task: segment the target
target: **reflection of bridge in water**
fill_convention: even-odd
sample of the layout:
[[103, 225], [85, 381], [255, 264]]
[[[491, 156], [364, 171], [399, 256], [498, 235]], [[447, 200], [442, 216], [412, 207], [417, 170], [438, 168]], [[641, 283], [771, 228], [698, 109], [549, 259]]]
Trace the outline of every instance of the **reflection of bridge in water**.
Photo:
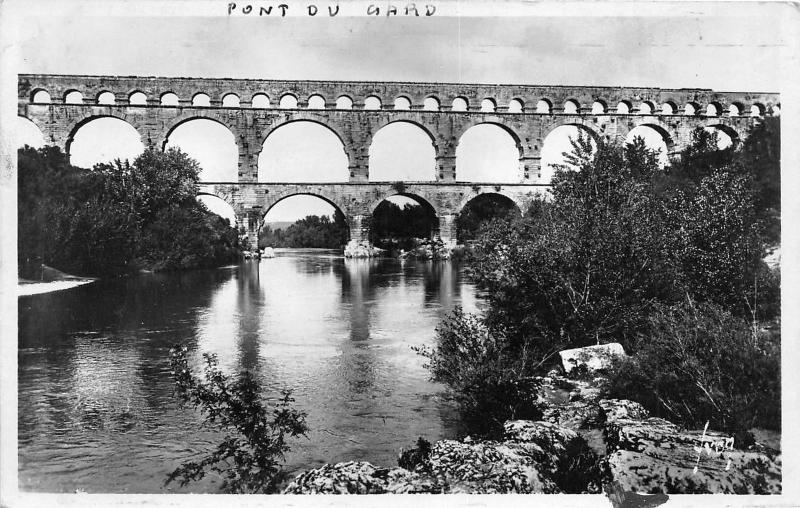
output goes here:
[[[316, 195], [339, 209], [347, 217], [353, 240], [369, 239], [369, 217], [381, 201], [393, 195], [404, 195], [431, 206], [439, 222], [433, 234], [445, 241], [455, 241], [455, 218], [468, 202], [482, 194], [497, 194], [512, 200], [522, 211], [548, 183], [541, 166], [542, 148], [549, 133], [562, 126], [574, 126], [597, 139], [624, 139], [631, 130], [643, 125], [659, 133], [670, 154], [680, 151], [690, 140], [691, 131], [698, 126], [718, 128], [738, 144], [762, 116], [779, 112], [779, 96], [772, 93], [716, 92], [706, 89], [681, 89], [383, 82], [366, 82], [46, 75], [20, 75], [18, 89], [18, 115], [30, 119], [43, 132], [46, 143], [60, 146], [67, 152], [79, 128], [97, 118], [112, 117], [125, 121], [137, 130], [145, 146], [163, 149], [172, 130], [187, 121], [200, 118], [214, 120], [232, 131], [238, 148], [238, 181], [203, 183], [201, 193], [218, 196], [232, 206], [239, 222], [253, 240], [268, 210], [281, 200], [294, 195]], [[348, 160], [349, 181], [336, 183], [258, 183], [258, 158], [267, 137], [279, 127], [295, 121], [310, 121], [324, 126], [338, 136]], [[435, 181], [394, 183], [369, 181], [369, 148], [377, 131], [393, 122], [412, 123], [429, 135], [435, 151]], [[462, 136], [472, 127], [489, 123], [503, 129], [513, 140], [519, 154], [518, 178], [512, 183], [459, 181], [455, 151]], [[291, 98], [291, 107], [277, 107], [278, 99]]]

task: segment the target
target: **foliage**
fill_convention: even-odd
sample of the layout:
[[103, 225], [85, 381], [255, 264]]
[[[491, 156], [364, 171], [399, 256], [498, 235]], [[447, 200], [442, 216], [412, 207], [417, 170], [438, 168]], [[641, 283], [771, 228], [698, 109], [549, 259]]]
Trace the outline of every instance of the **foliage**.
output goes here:
[[272, 247], [307, 248], [340, 248], [347, 243], [349, 236], [349, 227], [343, 214], [337, 209], [334, 214], [333, 220], [328, 216], [321, 216], [311, 215], [297, 221], [284, 230], [279, 229], [273, 231], [269, 226], [265, 226], [259, 233], [259, 248]]
[[528, 418], [535, 419], [542, 415], [535, 403], [538, 381], [522, 375], [529, 360], [524, 352], [520, 355], [506, 348], [506, 342], [502, 336], [491, 332], [479, 318], [464, 313], [459, 307], [443, 321], [437, 329], [437, 343], [435, 348], [423, 347], [414, 349], [420, 354], [427, 358], [432, 380], [446, 385], [462, 411], [465, 423], [471, 432], [486, 436], [498, 436], [502, 431], [503, 424], [506, 420]]
[[274, 493], [286, 476], [281, 466], [285, 453], [290, 449], [286, 438], [305, 435], [308, 430], [305, 413], [292, 408], [293, 399], [289, 391], [284, 391], [282, 396], [271, 411], [260, 401], [258, 384], [249, 372], [244, 372], [235, 380], [231, 380], [218, 369], [216, 356], [204, 354], [205, 364], [203, 379], [196, 378], [192, 373], [188, 364], [185, 347], [177, 346], [171, 350], [171, 366], [177, 394], [183, 403], [199, 408], [207, 423], [230, 432], [213, 451], [198, 462], [188, 461], [169, 474], [165, 484], [178, 480], [181, 486], [203, 478], [209, 470], [218, 473], [224, 478], [221, 488], [226, 493]]
[[410, 471], [414, 471], [418, 467], [425, 468], [429, 463], [429, 459], [431, 451], [431, 443], [422, 437], [419, 437], [416, 444], [413, 448], [407, 450], [403, 448], [398, 458], [398, 466]]
[[[445, 383], [468, 413], [482, 406], [487, 423], [508, 418], [510, 390], [496, 397], [501, 407], [492, 406], [493, 390], [479, 391], [497, 379], [508, 385], [545, 371], [561, 349], [620, 341], [628, 352], [649, 351], [645, 338], [653, 331], [653, 319], [665, 319], [664, 309], [691, 298], [705, 312], [723, 307], [731, 313], [718, 327], [704, 322], [711, 346], [732, 349], [724, 359], [696, 365], [693, 376], [707, 376], [706, 367], [717, 376], [692, 378], [712, 394], [709, 398], [726, 400], [732, 413], [716, 408], [714, 415], [697, 391], [677, 392], [678, 383], [665, 388], [687, 398], [668, 402], [682, 420], [692, 423], [709, 416], [730, 427], [745, 423], [732, 421], [742, 407], [742, 420], [775, 422], [779, 388], [767, 366], [775, 363], [772, 351], [757, 353], [737, 334], [759, 329], [763, 321], [777, 318], [779, 310], [779, 272], [768, 269], [762, 260], [771, 242], [769, 223], [777, 207], [773, 186], [760, 170], [777, 176], [776, 144], [768, 139], [777, 129], [754, 132], [755, 139], [747, 149], [718, 151], [714, 134], [696, 131], [686, 152], [665, 171], [658, 169], [658, 152], [648, 149], [640, 137], [625, 146], [600, 140], [594, 150], [588, 137], [575, 140], [566, 165], [556, 168], [549, 199], [535, 200], [521, 221], [492, 221], [485, 226], [475, 248], [470, 273], [489, 300], [482, 319], [456, 312], [441, 326], [437, 348], [426, 351], [433, 379]], [[630, 381], [617, 391], [620, 397], [646, 396], [651, 376], [666, 375], [668, 367], [656, 365], [668, 346], [648, 355], [653, 365], [631, 370]], [[698, 361], [702, 347], [687, 351], [685, 362]], [[753, 397], [760, 390], [768, 404], [759, 407]], [[479, 381], [481, 364], [489, 365], [485, 381]], [[663, 343], [673, 332], [661, 331]], [[777, 350], [778, 337], [770, 347]], [[743, 361], [752, 367], [737, 367]]]
[[65, 155], [57, 147], [47, 147], [37, 150], [27, 147], [18, 151], [18, 259], [21, 275], [34, 274], [42, 263], [71, 273], [99, 275], [119, 274], [143, 267], [159, 269], [212, 266], [235, 260], [238, 256], [238, 234], [196, 200], [198, 167], [196, 162], [178, 150], [163, 152], [148, 150], [131, 162], [118, 160], [111, 164], [98, 164], [91, 171], [70, 166]]
[[653, 413], [696, 428], [710, 421], [712, 427], [732, 431], [748, 429], [754, 426], [780, 429], [780, 337], [754, 329], [750, 323], [731, 314], [718, 305], [710, 303], [697, 303], [687, 300], [672, 306], [659, 306], [649, 318], [649, 326], [637, 342], [635, 355], [622, 361], [614, 370], [611, 382], [611, 396], [627, 398], [640, 402]]
[[476, 239], [479, 233], [486, 223], [494, 219], [509, 220], [518, 216], [520, 212], [516, 205], [511, 201], [506, 198], [493, 194], [482, 194], [470, 201], [459, 214], [456, 220], [457, 236], [460, 241], [467, 241]]
[[413, 238], [429, 238], [433, 229], [438, 228], [438, 224], [434, 213], [428, 207], [421, 205], [404, 204], [402, 208], [393, 202], [385, 200], [373, 211], [370, 232], [372, 243], [383, 248], [396, 244], [401, 248], [408, 249], [413, 246]]
[[535, 202], [523, 220], [516, 223], [492, 223], [482, 236], [472, 271], [479, 286], [488, 291], [489, 307], [485, 317], [491, 326], [502, 324], [507, 328], [508, 337], [519, 347], [529, 342], [543, 361], [562, 349], [612, 341], [624, 341], [635, 334], [642, 325], [642, 317], [655, 302], [668, 297], [674, 291], [670, 260], [660, 241], [668, 227], [663, 209], [659, 207], [650, 183], [652, 174], [657, 170], [657, 154], [638, 141], [626, 148], [600, 143], [595, 152], [586, 138], [577, 142], [571, 162], [579, 171], [557, 170], [552, 189], [552, 200]]

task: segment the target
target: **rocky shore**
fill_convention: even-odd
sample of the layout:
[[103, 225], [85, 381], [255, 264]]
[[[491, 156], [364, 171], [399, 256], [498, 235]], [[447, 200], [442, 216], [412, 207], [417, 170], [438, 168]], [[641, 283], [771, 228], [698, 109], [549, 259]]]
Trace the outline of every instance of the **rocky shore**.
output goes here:
[[295, 477], [283, 491], [287, 494], [447, 493], [599, 493], [611, 487], [637, 493], [695, 494], [706, 493], [743, 494], [781, 494], [781, 452], [758, 443], [736, 443], [733, 436], [708, 430], [685, 430], [664, 419], [652, 417], [644, 407], [634, 401], [604, 398], [604, 378], [578, 380], [565, 377], [562, 372], [554, 371], [541, 378], [540, 402], [545, 409], [540, 421], [519, 420], [506, 422], [501, 441], [444, 440], [402, 453], [399, 463], [407, 467], [379, 467], [366, 462], [344, 462], [304, 472]]

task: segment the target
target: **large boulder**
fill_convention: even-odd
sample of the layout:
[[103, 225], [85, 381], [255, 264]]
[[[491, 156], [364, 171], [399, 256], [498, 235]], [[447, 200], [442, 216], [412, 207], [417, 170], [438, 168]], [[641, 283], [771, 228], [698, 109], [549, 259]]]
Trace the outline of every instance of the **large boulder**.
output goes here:
[[617, 343], [610, 343], [566, 350], [559, 352], [564, 370], [568, 373], [574, 369], [583, 366], [590, 372], [611, 367], [613, 359], [625, 356], [625, 352], [621, 344]]
[[640, 404], [625, 400], [601, 400], [600, 405], [603, 409], [606, 420], [604, 432], [608, 451], [608, 464], [612, 477], [624, 490], [642, 493], [692, 494], [701, 493], [756, 494], [779, 494], [781, 490], [781, 453], [762, 446], [754, 446], [744, 450], [736, 449], [733, 437], [728, 434], [707, 430], [684, 430], [664, 419], [652, 417]]

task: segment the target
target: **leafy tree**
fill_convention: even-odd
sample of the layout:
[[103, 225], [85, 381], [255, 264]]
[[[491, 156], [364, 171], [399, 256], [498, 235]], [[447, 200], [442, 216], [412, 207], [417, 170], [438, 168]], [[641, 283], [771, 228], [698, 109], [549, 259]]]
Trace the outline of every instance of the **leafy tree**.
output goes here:
[[18, 205], [19, 257], [20, 275], [34, 276], [43, 263], [71, 273], [97, 275], [116, 274], [134, 271], [141, 267], [165, 269], [213, 266], [237, 259], [239, 255], [238, 234], [196, 200], [198, 167], [196, 162], [177, 150], [160, 151], [148, 150], [131, 162], [125, 161], [97, 165], [91, 170], [72, 167], [58, 148], [48, 147], [38, 150], [27, 147], [19, 151]]
[[[713, 134], [696, 132], [692, 145], [665, 175], [658, 167], [657, 152], [648, 149], [640, 137], [625, 146], [600, 141], [595, 151], [587, 137], [575, 141], [567, 165], [557, 168], [549, 199], [536, 200], [520, 222], [492, 221], [481, 234], [470, 271], [480, 288], [486, 290], [489, 306], [481, 320], [455, 312], [438, 331], [436, 348], [422, 353], [429, 358], [432, 377], [447, 384], [467, 412], [473, 409], [478, 378], [522, 381], [549, 366], [557, 352], [566, 348], [616, 341], [632, 354], [650, 354], [641, 339], [653, 330], [653, 317], [689, 298], [715, 319], [715, 306], [723, 306], [733, 314], [721, 326], [707, 328], [710, 334], [749, 321], [748, 334], [756, 334], [762, 320], [773, 318], [778, 312], [779, 275], [767, 269], [762, 260], [769, 239], [764, 233], [764, 208], [758, 208], [760, 191], [748, 162], [757, 159], [770, 168], [775, 160], [733, 151], [717, 152]], [[716, 374], [722, 392], [749, 402], [761, 389], [774, 398], [776, 386], [766, 378], [763, 366], [749, 373], [756, 377], [749, 386], [723, 387], [737, 369]], [[515, 397], [510, 407], [517, 403], [530, 410], [521, 395], [493, 381], [481, 384], [481, 401]], [[710, 342], [737, 349], [735, 361], [755, 358], [738, 337], [709, 337]], [[685, 399], [691, 413], [708, 415], [701, 398]], [[656, 352], [648, 368], [635, 371], [644, 376], [658, 376]], [[716, 361], [695, 369], [705, 377], [707, 369], [725, 369], [724, 361]], [[682, 335], [664, 332], [663, 350]], [[493, 365], [493, 373], [475, 374], [477, 364]], [[502, 417], [511, 413], [506, 409], [484, 406]], [[762, 351], [765, 363], [775, 362], [772, 353]], [[492, 348], [468, 346], [472, 344], [492, 344]], [[499, 377], [504, 365], [509, 378]], [[699, 346], [692, 354], [701, 355]], [[772, 146], [764, 140], [759, 146]]]
[[487, 290], [490, 305], [486, 315], [489, 325], [506, 325], [511, 340], [520, 346], [529, 341], [545, 360], [561, 349], [624, 339], [636, 333], [642, 324], [642, 317], [653, 303], [668, 297], [674, 291], [672, 267], [661, 243], [666, 228], [664, 211], [654, 196], [651, 176], [658, 170], [657, 153], [646, 148], [640, 138], [625, 148], [600, 142], [595, 152], [587, 137], [575, 142], [575, 151], [568, 162], [579, 170], [558, 169], [552, 183], [552, 200], [535, 202], [525, 219], [516, 224], [495, 224], [482, 236], [473, 270], [478, 285]]
[[461, 241], [473, 240], [477, 237], [480, 230], [488, 222], [494, 219], [507, 220], [518, 217], [519, 210], [514, 203], [506, 198], [491, 194], [483, 194], [470, 201], [461, 212], [456, 219], [457, 236]]
[[177, 394], [182, 402], [200, 409], [208, 424], [230, 432], [212, 452], [197, 462], [189, 460], [170, 473], [165, 484], [178, 480], [181, 486], [203, 478], [208, 471], [214, 471], [224, 478], [221, 488], [225, 493], [274, 493], [286, 476], [281, 464], [290, 448], [287, 442], [288, 438], [305, 435], [308, 430], [305, 420], [307, 414], [291, 407], [294, 401], [289, 391], [284, 391], [282, 397], [271, 410], [261, 402], [259, 385], [249, 372], [242, 372], [237, 380], [231, 380], [220, 371], [214, 355], [204, 354], [205, 363], [203, 379], [195, 377], [189, 366], [185, 347], [175, 346], [170, 353], [171, 369], [175, 381]]
[[340, 248], [347, 243], [349, 236], [349, 227], [344, 216], [340, 211], [336, 210], [332, 219], [328, 216], [321, 216], [311, 215], [297, 221], [284, 230], [273, 231], [269, 226], [265, 226], [259, 233], [259, 248], [269, 247], [310, 248]]
[[402, 208], [393, 202], [385, 200], [373, 212], [370, 232], [373, 243], [377, 245], [387, 245], [391, 243], [400, 243], [407, 249], [413, 244], [412, 239], [419, 238], [429, 238], [432, 230], [438, 227], [437, 220], [433, 210], [428, 207], [421, 205], [404, 204]]

